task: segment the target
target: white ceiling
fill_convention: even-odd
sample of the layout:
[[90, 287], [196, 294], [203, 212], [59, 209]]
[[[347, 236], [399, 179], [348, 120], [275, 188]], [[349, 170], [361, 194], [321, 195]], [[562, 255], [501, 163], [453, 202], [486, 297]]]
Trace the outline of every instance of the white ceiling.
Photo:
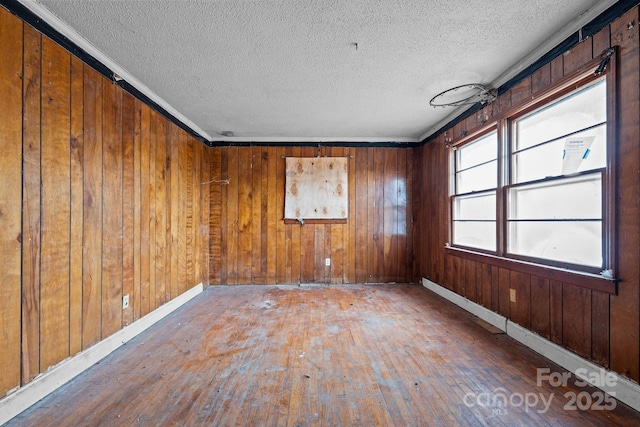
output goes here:
[[445, 89], [465, 83], [484, 83], [496, 88], [616, 1], [580, 0], [430, 0], [181, 0], [137, 1], [89, 0], [21, 0], [25, 5], [208, 140], [219, 141], [357, 141], [368, 142], [391, 141], [414, 142], [423, 139], [462, 110], [429, 107], [430, 98]]

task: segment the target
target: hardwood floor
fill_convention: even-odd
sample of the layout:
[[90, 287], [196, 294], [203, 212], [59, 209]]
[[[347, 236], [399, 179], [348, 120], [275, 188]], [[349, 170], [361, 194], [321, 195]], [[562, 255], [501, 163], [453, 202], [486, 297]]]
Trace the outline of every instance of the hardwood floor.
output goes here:
[[[552, 387], [547, 380], [537, 386], [537, 368], [549, 368], [550, 374], [563, 370], [501, 333], [496, 332], [471, 315], [418, 285], [356, 285], [327, 287], [265, 286], [208, 287], [202, 294], [80, 376], [9, 422], [10, 426], [150, 425], [265, 426], [342, 426], [565, 425], [584, 426], [639, 425], [640, 414], [618, 402], [613, 410], [565, 410], [572, 393], [587, 392], [590, 400], [599, 393], [596, 389], [574, 387], [571, 380], [567, 386]], [[586, 396], [578, 404], [586, 404]]]

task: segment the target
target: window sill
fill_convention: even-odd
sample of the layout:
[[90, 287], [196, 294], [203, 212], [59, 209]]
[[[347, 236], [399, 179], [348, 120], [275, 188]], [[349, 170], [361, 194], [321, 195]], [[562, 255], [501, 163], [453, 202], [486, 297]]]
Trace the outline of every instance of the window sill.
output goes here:
[[542, 265], [473, 251], [454, 247], [446, 246], [446, 252], [447, 254], [515, 271], [526, 273], [550, 280], [554, 280], [589, 289], [613, 295], [617, 295], [617, 279], [604, 277], [599, 275]]

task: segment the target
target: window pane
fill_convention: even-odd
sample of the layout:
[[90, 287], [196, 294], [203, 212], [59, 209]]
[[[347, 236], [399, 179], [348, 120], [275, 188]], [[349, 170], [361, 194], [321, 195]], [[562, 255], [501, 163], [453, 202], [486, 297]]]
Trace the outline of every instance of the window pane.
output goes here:
[[458, 160], [457, 170], [467, 169], [471, 167], [497, 158], [497, 132], [493, 132], [471, 143], [464, 145], [457, 150]]
[[453, 220], [496, 220], [496, 199], [495, 192], [491, 192], [477, 195], [476, 194], [467, 196], [456, 197], [454, 201], [454, 205]]
[[457, 194], [489, 189], [497, 187], [497, 160], [460, 172], [456, 173]]
[[462, 221], [453, 221], [453, 244], [495, 251], [496, 249], [496, 222]]
[[599, 173], [577, 177], [558, 180], [513, 188], [509, 189], [508, 201], [509, 205], [509, 219], [602, 219], [602, 179]]
[[452, 224], [453, 244], [475, 248], [496, 251], [496, 191], [485, 191], [497, 188], [497, 131], [488, 134], [458, 148], [455, 153], [456, 157], [455, 194], [475, 193], [453, 198]]
[[603, 263], [602, 256], [602, 225], [600, 221], [586, 221], [582, 222], [510, 222], [508, 229], [508, 252], [515, 254], [601, 268]]
[[[568, 138], [562, 139], [518, 153], [513, 156], [514, 162], [515, 183], [519, 183], [548, 177], [559, 176], [563, 174], [563, 163], [567, 162], [565, 154], [565, 146]], [[594, 137], [585, 158], [578, 159], [578, 167], [571, 170], [571, 173], [591, 170], [606, 167], [606, 124], [596, 128], [576, 134], [569, 138], [573, 140], [588, 137]]]
[[596, 124], [606, 122], [606, 85], [604, 79], [579, 91], [572, 95], [516, 121], [515, 128], [516, 134], [515, 151], [577, 131]]

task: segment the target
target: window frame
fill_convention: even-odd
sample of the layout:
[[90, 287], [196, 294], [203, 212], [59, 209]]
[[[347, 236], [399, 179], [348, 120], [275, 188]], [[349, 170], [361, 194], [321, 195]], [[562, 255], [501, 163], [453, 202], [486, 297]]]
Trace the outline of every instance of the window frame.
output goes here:
[[[500, 168], [500, 144], [499, 133], [496, 122], [494, 123], [465, 138], [452, 146], [452, 153], [450, 157], [450, 163], [449, 198], [448, 209], [451, 226], [448, 229], [448, 241], [453, 243], [454, 237], [454, 206], [457, 197], [486, 193], [494, 191], [497, 205], [500, 198], [499, 193], [501, 187], [499, 177], [497, 176], [496, 187], [492, 188], [463, 193], [458, 193], [457, 190], [456, 174], [459, 172], [457, 168], [459, 148], [472, 143], [496, 131], [497, 143], [497, 148], [496, 158], [498, 171]], [[487, 249], [480, 248], [461, 245], [454, 245], [457, 247], [489, 254], [495, 254], [495, 252]], [[496, 245], [498, 245], [499, 213], [496, 208], [495, 220], [496, 226]], [[491, 161], [485, 163], [493, 162]]]
[[[601, 63], [602, 58], [595, 58], [574, 72], [560, 79], [548, 88], [520, 103], [496, 115], [476, 131], [468, 135], [464, 135], [448, 144], [449, 166], [449, 213], [448, 242], [453, 242], [453, 212], [456, 193], [456, 151], [495, 130], [498, 137], [496, 207], [496, 251], [494, 251], [447, 243], [446, 248], [451, 255], [478, 260], [502, 267], [537, 275], [539, 277], [562, 281], [613, 294], [617, 292], [615, 274], [617, 270], [616, 246], [617, 232], [615, 219], [617, 198], [616, 189], [616, 158], [618, 113], [616, 96], [619, 78], [616, 71], [616, 51], [611, 56], [606, 68], [600, 75], [594, 75], [595, 71]], [[606, 121], [607, 153], [606, 166], [598, 169], [602, 174], [602, 246], [603, 268], [598, 268], [516, 254], [507, 253], [508, 211], [508, 189], [524, 184], [512, 182], [512, 151], [515, 121], [537, 110], [545, 107], [602, 78], [606, 80]], [[543, 178], [536, 183], [559, 178]], [[562, 176], [576, 176], [581, 173]], [[585, 173], [594, 173], [593, 169]]]

